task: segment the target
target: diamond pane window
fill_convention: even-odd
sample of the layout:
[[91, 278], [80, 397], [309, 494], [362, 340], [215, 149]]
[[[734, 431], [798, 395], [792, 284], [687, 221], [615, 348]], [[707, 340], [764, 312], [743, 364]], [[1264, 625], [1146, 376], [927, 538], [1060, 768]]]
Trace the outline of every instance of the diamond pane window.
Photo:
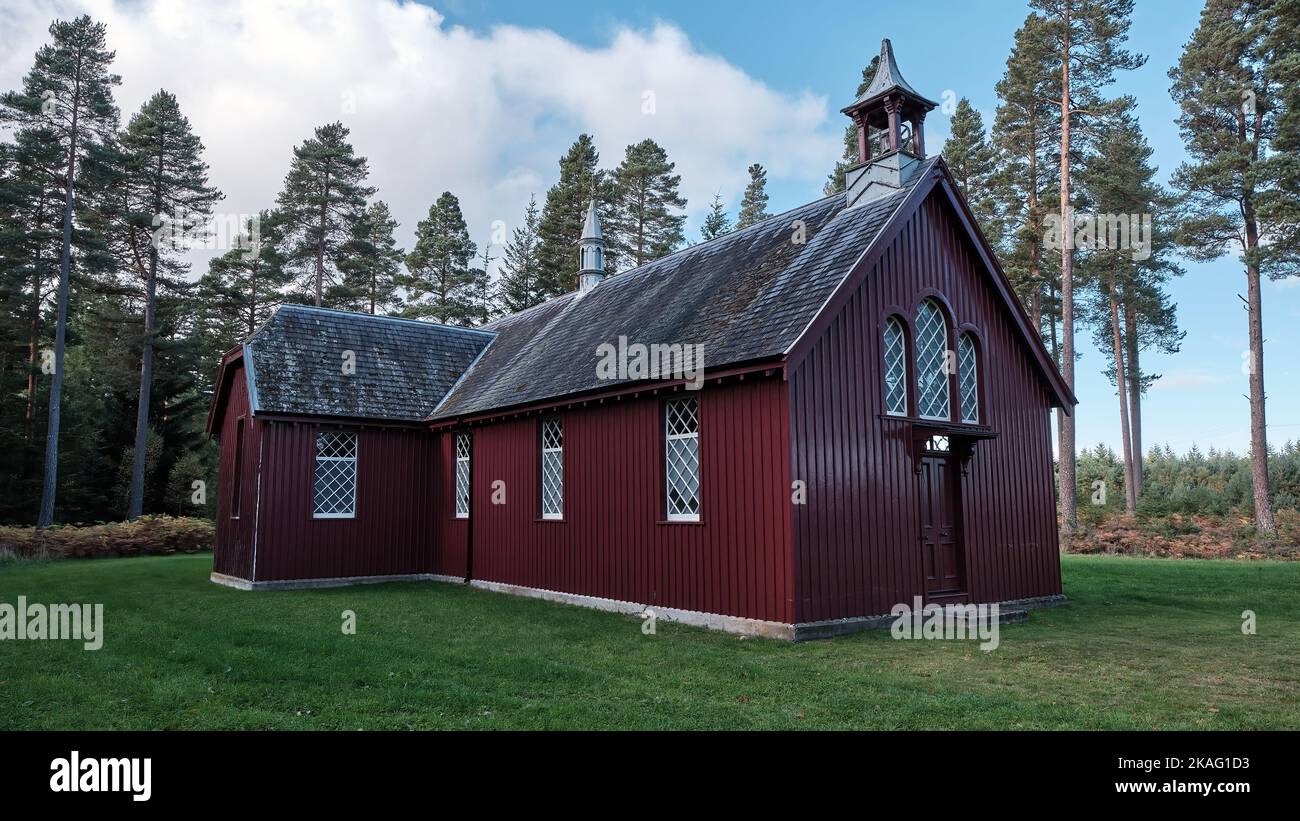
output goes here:
[[470, 507], [470, 463], [471, 443], [469, 433], [457, 433], [455, 439], [455, 517], [460, 518], [468, 518]]
[[935, 435], [928, 438], [924, 444], [924, 449], [928, 451], [945, 453], [950, 451], [950, 442], [948, 436], [939, 435]]
[[314, 518], [351, 518], [355, 516], [357, 469], [357, 437], [354, 432], [322, 431], [317, 434], [314, 486]]
[[907, 415], [907, 396], [905, 350], [905, 340], [902, 324], [897, 318], [891, 317], [885, 322], [884, 337], [885, 409], [888, 414]]
[[542, 518], [547, 519], [561, 519], [563, 512], [563, 430], [561, 421], [557, 418], [543, 420], [541, 431], [541, 496]]
[[671, 521], [698, 521], [700, 510], [699, 445], [698, 432], [698, 407], [696, 397], [671, 400], [665, 404], [665, 455], [666, 509], [667, 519]]
[[947, 337], [946, 322], [938, 306], [933, 300], [927, 299], [921, 303], [917, 313], [915, 346], [918, 413], [921, 417], [935, 419], [949, 419], [952, 414], [950, 409]]
[[959, 402], [962, 422], [978, 424], [979, 420], [978, 379], [978, 370], [975, 346], [970, 334], [966, 333], [959, 336], [958, 347], [959, 391]]

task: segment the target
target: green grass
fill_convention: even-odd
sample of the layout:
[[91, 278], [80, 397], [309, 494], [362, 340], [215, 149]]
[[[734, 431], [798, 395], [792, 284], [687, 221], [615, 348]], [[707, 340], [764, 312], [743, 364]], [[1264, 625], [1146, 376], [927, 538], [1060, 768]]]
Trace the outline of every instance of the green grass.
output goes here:
[[[818, 728], [1300, 728], [1300, 563], [1063, 557], [1068, 607], [1034, 612], [1026, 623], [1002, 627], [1000, 648], [986, 655], [971, 641], [894, 641], [886, 630], [799, 645], [659, 624], [658, 635], [644, 636], [633, 618], [431, 582], [289, 592], [239, 592], [209, 583], [210, 555], [0, 564], [0, 602], [102, 602], [105, 606], [105, 646], [91, 653], [72, 641], [0, 641], [0, 728], [600, 728], [787, 729]], [[1242, 635], [1240, 613], [1247, 608], [1258, 613], [1258, 635]], [[357, 612], [357, 635], [341, 634], [341, 611]]]

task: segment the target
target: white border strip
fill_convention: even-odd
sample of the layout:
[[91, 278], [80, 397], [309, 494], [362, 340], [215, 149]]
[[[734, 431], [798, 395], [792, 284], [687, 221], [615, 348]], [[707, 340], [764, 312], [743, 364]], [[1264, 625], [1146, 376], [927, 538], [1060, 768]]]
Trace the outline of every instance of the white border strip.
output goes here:
[[[829, 638], [872, 629], [887, 629], [895, 618], [889, 615], [858, 617], [792, 624], [665, 607], [656, 607], [632, 602], [482, 580], [471, 580], [468, 585], [479, 589], [643, 618], [650, 611], [657, 620], [747, 636], [756, 636], [789, 641]], [[215, 583], [242, 590], [283, 590], [340, 587], [361, 584], [412, 581], [431, 581], [464, 585], [464, 578], [437, 574], [415, 574], [253, 582], [214, 572], [209, 577]], [[1068, 604], [1068, 598], [1062, 594], [1000, 602], [1001, 607], [1022, 611]]]
[[789, 640], [794, 639], [794, 626], [786, 623], [648, 605], [625, 601], [473, 579], [470, 586], [485, 590], [605, 611], [640, 617], [651, 611], [657, 620], [707, 628], [735, 634], [760, 636]]

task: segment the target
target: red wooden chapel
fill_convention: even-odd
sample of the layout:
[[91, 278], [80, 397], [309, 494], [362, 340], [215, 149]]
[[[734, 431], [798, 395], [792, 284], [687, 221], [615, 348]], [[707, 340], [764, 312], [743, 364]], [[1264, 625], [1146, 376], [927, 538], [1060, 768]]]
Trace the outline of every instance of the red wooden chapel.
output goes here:
[[[630, 613], [653, 609], [658, 617], [726, 630], [800, 639], [874, 626], [898, 602], [1052, 604], [1062, 600], [1049, 413], [1075, 404], [941, 158], [925, 156], [923, 121], [934, 105], [903, 80], [887, 40], [874, 77], [862, 96], [843, 111], [858, 125], [858, 162], [846, 172], [846, 190], [607, 278], [599, 215], [592, 205], [578, 245], [574, 291], [477, 329], [287, 305], [222, 359], [208, 425], [221, 447], [214, 581], [249, 589], [407, 579], [448, 581]], [[698, 350], [702, 370], [609, 368], [606, 356], [639, 346], [665, 356]]]

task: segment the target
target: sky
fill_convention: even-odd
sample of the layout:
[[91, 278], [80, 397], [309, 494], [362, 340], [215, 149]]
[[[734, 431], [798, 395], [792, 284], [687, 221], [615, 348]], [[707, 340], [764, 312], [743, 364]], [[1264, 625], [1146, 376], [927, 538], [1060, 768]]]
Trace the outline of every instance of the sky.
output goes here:
[[[51, 19], [86, 12], [106, 23], [122, 84], [116, 94], [125, 121], [160, 86], [174, 92], [205, 145], [213, 183], [227, 195], [218, 208], [224, 214], [251, 214], [274, 203], [294, 147], [321, 124], [342, 119], [358, 152], [369, 159], [372, 183], [399, 219], [398, 242], [408, 248], [415, 224], [444, 189], [459, 197], [474, 239], [496, 257], [533, 193], [541, 200], [558, 175], [557, 161], [579, 133], [593, 133], [604, 168], [616, 166], [626, 146], [649, 136], [664, 146], [682, 178], [692, 240], [715, 191], [735, 210], [752, 161], [768, 168], [769, 211], [776, 213], [815, 199], [840, 152], [845, 119], [838, 110], [851, 101], [862, 69], [889, 36], [907, 81], [937, 102], [966, 96], [990, 125], [997, 102], [994, 88], [1028, 6], [1011, 0], [932, 0], [928, 3], [798, 2], [679, 2], [452, 0], [445, 2], [262, 0], [181, 3], [162, 0], [3, 0], [0, 10], [0, 89], [17, 88]], [[1243, 353], [1247, 346], [1243, 267], [1231, 254], [1213, 263], [1183, 262], [1186, 272], [1171, 288], [1186, 337], [1177, 355], [1148, 354], [1143, 365], [1162, 375], [1144, 404], [1145, 441], [1184, 451], [1193, 445], [1245, 451], [1249, 436]], [[1138, 0], [1128, 46], [1150, 58], [1143, 68], [1122, 74], [1108, 93], [1131, 93], [1163, 179], [1184, 159], [1166, 76], [1196, 24], [1200, 5], [1189, 0]], [[1272, 444], [1300, 438], [1300, 388], [1293, 351], [1300, 349], [1300, 280], [1264, 283], [1265, 372]], [[1117, 398], [1103, 374], [1104, 360], [1083, 331], [1076, 380], [1079, 447], [1120, 443]], [[926, 121], [927, 149], [937, 153], [948, 134], [948, 115], [940, 107]]]

